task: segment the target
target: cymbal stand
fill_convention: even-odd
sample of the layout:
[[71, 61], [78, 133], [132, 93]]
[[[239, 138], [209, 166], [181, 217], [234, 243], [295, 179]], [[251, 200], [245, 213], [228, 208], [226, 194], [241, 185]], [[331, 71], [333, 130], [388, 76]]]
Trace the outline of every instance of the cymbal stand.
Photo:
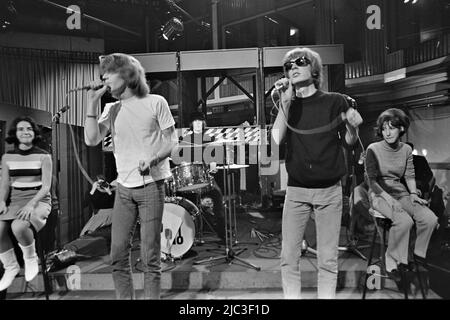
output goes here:
[[230, 175], [231, 175], [230, 163], [225, 157], [224, 162], [223, 170], [224, 184], [224, 193], [227, 204], [225, 206], [225, 254], [215, 257], [211, 257], [194, 262], [194, 264], [202, 264], [208, 262], [213, 262], [222, 259], [229, 264], [236, 263], [235, 261], [241, 262], [241, 265], [252, 268], [258, 271], [262, 269], [236, 256], [246, 250], [246, 248], [240, 249], [235, 252], [233, 249], [233, 229], [233, 227], [236, 232], [236, 226], [232, 223], [236, 224], [235, 216], [233, 217], [233, 213], [235, 213], [235, 209], [233, 205], [235, 204], [231, 198], [234, 193], [234, 187], [231, 183]]
[[232, 215], [233, 219], [234, 235], [235, 237], [233, 245], [238, 243], [237, 234], [237, 230], [236, 211], [236, 196], [234, 188], [235, 188], [235, 184], [234, 177], [235, 177], [234, 172], [230, 171], [229, 173], [231, 177], [231, 181], [232, 191], [230, 196], [233, 204], [232, 207]]
[[198, 210], [199, 222], [200, 226], [199, 231], [196, 237], [197, 238], [199, 238], [194, 241], [198, 244], [204, 244], [205, 242], [203, 238], [203, 234], [204, 222], [212, 232], [215, 233], [214, 229], [211, 225], [203, 215], [203, 212], [201, 204], [201, 189], [198, 191], [196, 191], [196, 203]]

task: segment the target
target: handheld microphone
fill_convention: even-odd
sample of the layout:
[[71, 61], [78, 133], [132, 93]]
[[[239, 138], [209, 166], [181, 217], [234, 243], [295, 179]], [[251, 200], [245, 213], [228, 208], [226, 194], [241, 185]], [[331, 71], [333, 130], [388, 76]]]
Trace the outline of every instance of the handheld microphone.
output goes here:
[[364, 151], [362, 152], [361, 152], [358, 162], [359, 165], [363, 165], [365, 160], [366, 154], [366, 152]]
[[58, 120], [59, 120], [63, 113], [70, 109], [70, 107], [71, 106], [67, 105], [63, 107], [53, 116], [53, 120], [57, 119]]
[[277, 80], [274, 84], [275, 89], [278, 90], [286, 90], [289, 86], [289, 79], [285, 78], [280, 78], [282, 79]]
[[289, 86], [289, 80], [286, 78], [281, 78], [274, 83], [273, 87], [271, 94], [272, 98], [276, 96], [280, 96], [280, 91], [285, 91]]
[[357, 109], [357, 103], [355, 99], [345, 94], [342, 94], [347, 101], [347, 102], [351, 108]]
[[73, 92], [85, 90], [97, 90], [101, 89], [104, 85], [103, 83], [98, 85], [93, 86], [89, 85], [86, 85], [79, 87], [74, 88], [69, 90], [69, 92]]

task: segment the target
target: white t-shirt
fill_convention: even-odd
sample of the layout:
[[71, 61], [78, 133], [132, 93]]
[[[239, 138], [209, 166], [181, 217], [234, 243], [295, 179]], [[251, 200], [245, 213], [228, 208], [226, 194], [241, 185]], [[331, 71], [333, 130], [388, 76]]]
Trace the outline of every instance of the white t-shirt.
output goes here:
[[[124, 186], [129, 188], [142, 186], [144, 182], [143, 178], [140, 174], [138, 168], [140, 160], [151, 160], [163, 146], [163, 141], [162, 130], [169, 128], [175, 124], [167, 102], [165, 98], [159, 95], [150, 94], [143, 98], [133, 97], [116, 102], [107, 104], [99, 120], [99, 124], [103, 125], [111, 131], [113, 146], [113, 150], [116, 161], [116, 165], [118, 174], [117, 181]], [[151, 168], [149, 175], [144, 176], [146, 183], [156, 181], [170, 177], [171, 174], [168, 157], [155, 166]]]

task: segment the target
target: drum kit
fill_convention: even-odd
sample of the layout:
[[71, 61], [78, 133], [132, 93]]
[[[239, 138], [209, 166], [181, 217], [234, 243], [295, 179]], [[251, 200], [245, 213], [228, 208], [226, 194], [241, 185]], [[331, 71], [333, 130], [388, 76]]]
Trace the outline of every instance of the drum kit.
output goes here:
[[[201, 193], [211, 187], [214, 183], [214, 179], [207, 165], [202, 162], [194, 162], [192, 163], [183, 163], [172, 169], [172, 177], [165, 181], [166, 196], [162, 222], [163, 226], [161, 234], [161, 249], [162, 259], [174, 261], [175, 258], [180, 258], [187, 253], [196, 242], [203, 242], [203, 222], [209, 223], [203, 217], [200, 202]], [[232, 170], [248, 167], [248, 165], [241, 165], [230, 163], [228, 152], [225, 152], [224, 166], [217, 166], [217, 170], [222, 170], [224, 179], [224, 184], [225, 214], [225, 254], [220, 256], [207, 258], [193, 263], [197, 264], [217, 260], [223, 258], [230, 263], [235, 259], [246, 265], [260, 271], [260, 268], [249, 263], [236, 256], [246, 249], [242, 249], [237, 252], [233, 251], [233, 245], [237, 243], [236, 239], [232, 239], [237, 235], [236, 224], [236, 216], [234, 182], [234, 177]], [[183, 193], [193, 193], [197, 194], [197, 204], [177, 194], [183, 195]], [[236, 140], [223, 140], [211, 142], [215, 144], [235, 144]]]
[[[164, 259], [168, 259], [181, 258], [193, 246], [196, 241], [202, 242], [203, 230], [203, 224], [202, 209], [200, 205], [200, 194], [213, 184], [214, 180], [207, 167], [204, 163], [184, 163], [172, 169], [172, 177], [165, 180], [165, 192], [166, 196], [162, 221], [163, 226], [161, 234], [161, 251]], [[184, 197], [177, 194], [192, 193], [197, 194], [197, 202], [196, 204]]]

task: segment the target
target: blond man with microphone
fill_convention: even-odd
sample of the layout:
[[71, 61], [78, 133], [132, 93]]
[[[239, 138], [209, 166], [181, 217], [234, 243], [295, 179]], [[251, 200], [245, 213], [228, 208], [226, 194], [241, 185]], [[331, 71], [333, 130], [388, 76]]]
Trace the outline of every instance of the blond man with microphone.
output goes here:
[[277, 81], [274, 88], [278, 88], [281, 105], [271, 133], [276, 144], [286, 143], [286, 167], [288, 175], [288, 181], [282, 219], [282, 242], [281, 263], [282, 283], [285, 299], [301, 299], [301, 282], [300, 261], [304, 232], [311, 213], [315, 215], [318, 268], [318, 299], [331, 299], [335, 298], [338, 269], [338, 247], [342, 210], [342, 193], [341, 178], [346, 174], [346, 169], [342, 144], [353, 145], [357, 139], [357, 130], [362, 121], [360, 114], [348, 105], [344, 96], [338, 93], [321, 91], [322, 63], [318, 53], [308, 48], [296, 48], [286, 53], [283, 62], [285, 78]]
[[[160, 256], [161, 227], [164, 204], [164, 179], [171, 176], [168, 158], [178, 141], [174, 126], [175, 122], [172, 116], [166, 99], [159, 95], [151, 94], [145, 78], [145, 72], [138, 60], [126, 54], [114, 53], [100, 58], [100, 68], [103, 79], [102, 87], [98, 88], [98, 83], [92, 83], [88, 95], [87, 113], [85, 123], [85, 141], [87, 145], [94, 146], [101, 142], [108, 132], [111, 132], [118, 177], [112, 219], [111, 262], [113, 269], [113, 277], [117, 299], [134, 299], [135, 295], [130, 264], [131, 242], [139, 217], [141, 245], [141, 258], [144, 275], [144, 299], [160, 299], [161, 279]], [[98, 106], [101, 97], [108, 89], [117, 102], [106, 104], [103, 113], [98, 117]]]

